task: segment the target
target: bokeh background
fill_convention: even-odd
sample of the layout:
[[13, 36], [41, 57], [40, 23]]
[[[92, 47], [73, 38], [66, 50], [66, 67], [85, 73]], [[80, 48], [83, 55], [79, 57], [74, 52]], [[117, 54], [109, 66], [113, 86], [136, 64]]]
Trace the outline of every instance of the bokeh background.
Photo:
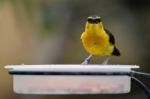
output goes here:
[[[132, 90], [129, 94], [113, 95], [57, 95], [21, 95], [13, 93], [12, 82], [12, 78], [7, 72], [4, 68], [5, 65], [14, 64], [76, 64], [80, 64], [88, 54], [82, 46], [80, 39], [80, 34], [84, 31], [84, 27], [86, 19], [89, 15], [97, 15], [101, 16], [103, 20], [104, 26], [112, 32], [115, 36], [116, 40], [116, 44], [121, 51], [122, 55], [121, 57], [111, 57], [110, 64], [136, 64], [141, 66], [140, 71], [146, 72], [150, 72], [150, 66], [149, 68], [150, 60], [150, 22], [150, 4], [148, 0], [83, 0], [0, 0], [0, 79], [0, 99], [34, 99], [32, 98], [41, 99], [78, 99], [82, 98], [89, 99], [113, 99], [111, 98], [120, 99], [146, 99], [142, 91], [137, 88], [136, 86], [132, 85]], [[93, 57], [91, 63], [100, 64], [104, 58], [97, 57]], [[148, 85], [150, 84], [148, 80], [141, 78], [140, 79]]]

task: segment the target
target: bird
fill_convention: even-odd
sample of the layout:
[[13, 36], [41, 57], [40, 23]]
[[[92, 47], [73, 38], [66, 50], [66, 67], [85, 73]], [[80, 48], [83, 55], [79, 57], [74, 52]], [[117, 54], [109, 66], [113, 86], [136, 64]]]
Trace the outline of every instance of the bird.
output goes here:
[[87, 64], [89, 63], [92, 56], [97, 56], [106, 57], [106, 58], [103, 62], [102, 64], [106, 65], [107, 64], [108, 64], [109, 57], [112, 55], [115, 56], [121, 56], [121, 54], [119, 50], [115, 45], [115, 38], [113, 34], [107, 29], [103, 26], [102, 18], [96, 15], [97, 16], [89, 16], [86, 21], [85, 30], [81, 35], [81, 38], [82, 44], [84, 48], [89, 54], [89, 56], [80, 64]]

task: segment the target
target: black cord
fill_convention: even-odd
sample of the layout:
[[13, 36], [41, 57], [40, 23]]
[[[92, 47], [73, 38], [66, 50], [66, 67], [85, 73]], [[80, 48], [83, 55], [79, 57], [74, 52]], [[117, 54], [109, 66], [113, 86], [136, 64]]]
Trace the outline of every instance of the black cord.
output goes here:
[[150, 91], [148, 87], [142, 82], [136, 78], [135, 77], [131, 77], [131, 82], [135, 84], [143, 90], [146, 95], [148, 99], [150, 99]]
[[147, 78], [150, 78], [150, 74], [148, 73], [139, 72], [135, 71], [131, 71], [131, 77], [135, 76], [139, 76]]

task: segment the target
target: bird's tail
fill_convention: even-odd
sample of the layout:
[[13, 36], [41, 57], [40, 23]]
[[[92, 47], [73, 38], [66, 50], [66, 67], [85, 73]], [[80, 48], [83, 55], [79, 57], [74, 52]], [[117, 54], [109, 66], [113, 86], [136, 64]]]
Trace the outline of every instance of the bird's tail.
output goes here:
[[118, 50], [115, 46], [114, 49], [112, 53], [112, 55], [117, 56], [121, 56], [121, 54], [119, 50], [119, 48]]

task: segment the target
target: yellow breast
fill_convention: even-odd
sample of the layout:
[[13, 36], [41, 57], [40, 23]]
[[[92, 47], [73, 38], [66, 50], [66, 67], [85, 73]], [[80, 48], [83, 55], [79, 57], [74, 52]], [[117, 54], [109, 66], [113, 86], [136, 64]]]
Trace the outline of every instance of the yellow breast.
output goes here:
[[81, 37], [84, 48], [88, 51], [87, 52], [93, 55], [107, 56], [111, 54], [113, 50], [114, 46], [109, 43], [109, 36], [105, 33], [95, 33], [97, 34], [84, 32], [83, 33]]

